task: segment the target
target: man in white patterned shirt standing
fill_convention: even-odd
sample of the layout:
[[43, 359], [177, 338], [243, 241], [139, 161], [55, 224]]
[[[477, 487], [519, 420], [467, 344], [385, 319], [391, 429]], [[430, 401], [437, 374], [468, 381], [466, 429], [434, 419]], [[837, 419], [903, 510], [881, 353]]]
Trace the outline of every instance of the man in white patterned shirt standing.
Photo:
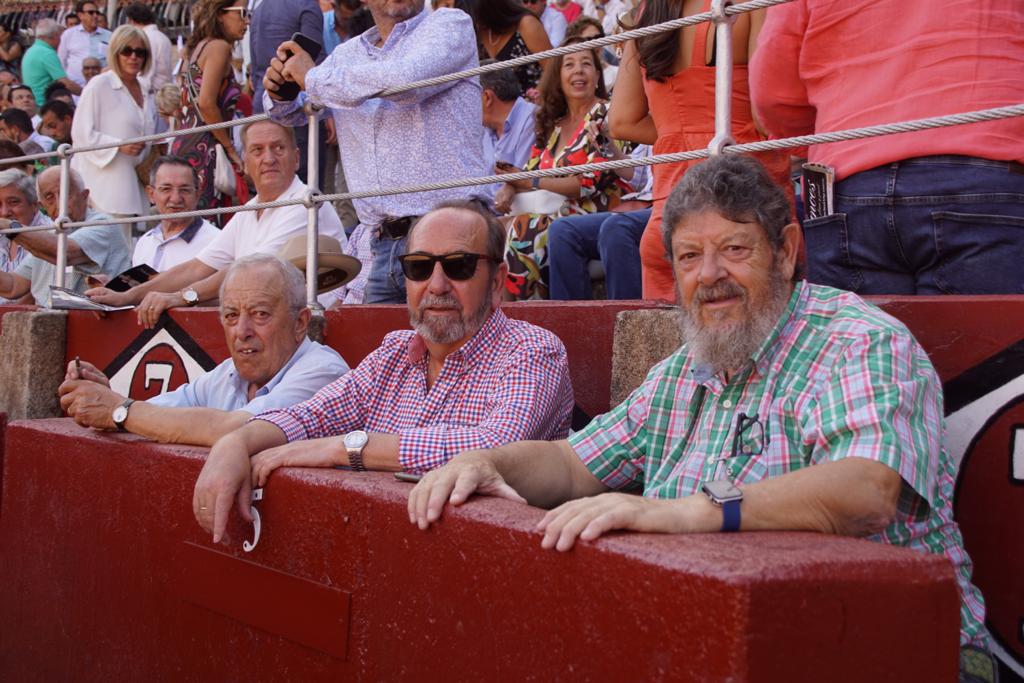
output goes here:
[[[483, 133], [480, 84], [475, 77], [382, 98], [378, 93], [391, 87], [478, 66], [475, 31], [470, 17], [460, 10], [443, 9], [424, 13], [424, 0], [366, 0], [376, 27], [338, 46], [319, 67], [295, 42], [282, 43], [263, 80], [268, 96], [264, 103], [272, 118], [291, 125], [301, 125], [306, 120], [300, 106], [307, 100], [332, 110], [341, 154], [350, 192], [369, 191], [488, 175], [483, 159]], [[361, 222], [350, 238], [350, 250], [364, 262], [372, 251], [373, 265], [350, 285], [344, 301], [351, 303], [400, 303], [405, 301], [404, 279], [398, 260], [413, 222], [430, 207], [447, 200], [477, 200], [487, 205], [486, 191], [481, 186], [440, 191], [358, 199], [354, 203]], [[305, 91], [295, 102], [281, 102], [273, 99], [279, 85], [292, 80]]]

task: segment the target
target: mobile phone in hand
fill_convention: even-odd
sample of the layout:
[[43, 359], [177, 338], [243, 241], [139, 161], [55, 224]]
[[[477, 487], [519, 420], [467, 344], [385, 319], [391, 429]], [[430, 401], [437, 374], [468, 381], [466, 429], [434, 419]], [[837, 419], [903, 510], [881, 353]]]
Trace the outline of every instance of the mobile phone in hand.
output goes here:
[[[296, 32], [291, 37], [291, 41], [296, 43], [315, 60], [318, 56], [321, 50], [321, 46], [319, 42], [311, 38], [300, 32]], [[299, 85], [291, 80], [280, 85], [277, 90], [273, 93], [273, 98], [283, 101], [291, 101], [297, 98], [300, 91]], [[289, 58], [293, 55], [290, 51], [286, 51]]]

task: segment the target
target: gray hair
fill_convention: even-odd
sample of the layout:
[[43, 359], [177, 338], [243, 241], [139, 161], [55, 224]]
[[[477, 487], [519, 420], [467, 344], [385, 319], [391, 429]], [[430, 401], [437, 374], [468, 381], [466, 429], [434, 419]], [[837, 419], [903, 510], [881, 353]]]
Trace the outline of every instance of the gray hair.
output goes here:
[[266, 267], [275, 270], [278, 274], [283, 284], [283, 290], [282, 295], [291, 313], [296, 316], [306, 305], [305, 279], [303, 274], [296, 266], [273, 255], [260, 253], [245, 256], [234, 261], [227, 269], [219, 290], [219, 296], [222, 301], [226, 288], [233, 275], [242, 270]]
[[[503, 70], [488, 72], [480, 75], [481, 90], [490, 90], [503, 102], [515, 102], [520, 95], [521, 87], [513, 69], [503, 69]], [[481, 67], [498, 61], [493, 59], [487, 59], [480, 62]]]
[[662, 234], [666, 252], [672, 255], [672, 236], [679, 223], [689, 216], [713, 210], [730, 221], [759, 224], [765, 232], [773, 251], [777, 252], [783, 245], [783, 229], [792, 219], [792, 210], [785, 192], [771, 178], [761, 163], [751, 157], [734, 154], [723, 154], [709, 159], [689, 169], [669, 195], [663, 211]]
[[33, 203], [38, 203], [38, 197], [35, 182], [32, 178], [20, 170], [16, 169], [7, 169], [0, 172], [0, 188], [4, 188], [13, 186], [23, 194], [28, 202]]
[[43, 18], [38, 21], [35, 26], [35, 34], [37, 38], [49, 37], [59, 33], [63, 30], [63, 27], [55, 20], [51, 18]]

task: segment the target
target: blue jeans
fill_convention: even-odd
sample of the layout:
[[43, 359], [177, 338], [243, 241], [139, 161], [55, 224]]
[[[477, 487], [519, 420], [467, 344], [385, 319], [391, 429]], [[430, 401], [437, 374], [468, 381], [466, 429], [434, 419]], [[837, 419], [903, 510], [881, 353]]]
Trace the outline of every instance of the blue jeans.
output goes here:
[[372, 264], [367, 280], [364, 295], [364, 303], [406, 303], [405, 280], [399, 257], [405, 253], [406, 238], [394, 239], [386, 235], [381, 235], [379, 229], [375, 228], [371, 238]]
[[550, 225], [548, 234], [549, 254], [550, 298], [558, 300], [579, 300], [591, 298], [591, 286], [588, 265], [590, 260], [600, 259], [604, 268], [608, 299], [641, 299], [641, 268], [639, 252], [639, 242], [651, 213], [651, 208], [636, 211], [621, 213], [604, 212], [559, 218]]
[[854, 174], [835, 185], [835, 214], [803, 222], [808, 258], [808, 280], [864, 294], [975, 294], [1024, 293], [1024, 168], [1019, 164], [962, 156], [935, 156], [914, 158]]

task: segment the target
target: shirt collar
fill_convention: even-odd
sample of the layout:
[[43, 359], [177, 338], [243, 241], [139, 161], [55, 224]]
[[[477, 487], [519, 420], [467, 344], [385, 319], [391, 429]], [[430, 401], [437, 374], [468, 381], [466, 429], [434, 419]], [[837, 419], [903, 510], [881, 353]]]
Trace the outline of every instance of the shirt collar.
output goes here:
[[803, 309], [808, 295], [806, 281], [802, 280], [795, 284], [794, 289], [784, 310], [778, 322], [771, 332], [757, 350], [751, 356], [754, 366], [755, 372], [762, 376], [766, 371], [778, 348], [784, 341], [797, 318], [797, 312]]
[[180, 233], [176, 236], [181, 239], [186, 243], [190, 243], [202, 226], [203, 222], [203, 217], [195, 217], [191, 223]]
[[[478, 331], [466, 342], [459, 348], [452, 352], [450, 356], [461, 357], [463, 363], [468, 364], [475, 362], [489, 349], [494, 347], [495, 343], [506, 331], [508, 324], [508, 317], [498, 307], [488, 318]], [[418, 363], [425, 359], [427, 354], [427, 348], [422, 336], [416, 333], [409, 340], [407, 350], [407, 359], [410, 364]]]
[[[304, 337], [302, 341], [288, 360], [269, 381], [257, 390], [253, 398], [265, 395], [272, 391], [298, 359], [304, 355], [312, 344], [308, 337]], [[247, 397], [248, 383], [239, 376], [233, 363], [232, 362], [230, 376], [238, 392]]]
[[518, 122], [521, 117], [532, 108], [531, 104], [521, 97], [518, 97], [509, 112], [503, 125], [503, 134], [509, 133], [513, 125]]
[[35, 227], [53, 224], [51, 219], [43, 214], [41, 211], [37, 211], [36, 215], [33, 218], [28, 226]]
[[107, 76], [111, 81], [111, 87], [116, 90], [124, 87], [123, 83], [117, 73], [112, 69], [111, 69], [106, 72]]
[[381, 37], [379, 29], [375, 26], [363, 33], [360, 37], [365, 47], [369, 50], [382, 50], [387, 47], [389, 43], [399, 39], [403, 34], [415, 29], [418, 25], [428, 13], [425, 9], [419, 12], [416, 16], [395, 25], [386, 42], [378, 48], [377, 43]]

